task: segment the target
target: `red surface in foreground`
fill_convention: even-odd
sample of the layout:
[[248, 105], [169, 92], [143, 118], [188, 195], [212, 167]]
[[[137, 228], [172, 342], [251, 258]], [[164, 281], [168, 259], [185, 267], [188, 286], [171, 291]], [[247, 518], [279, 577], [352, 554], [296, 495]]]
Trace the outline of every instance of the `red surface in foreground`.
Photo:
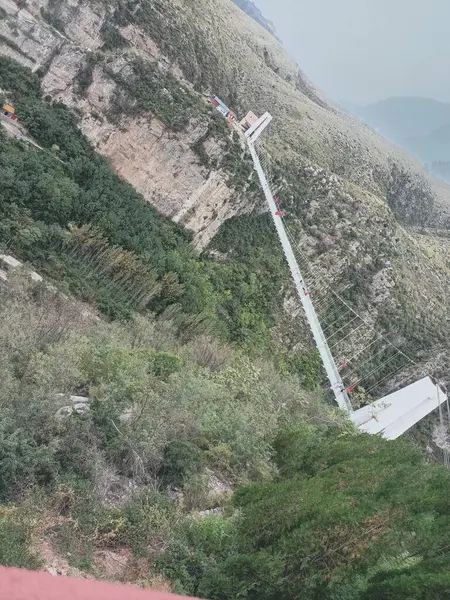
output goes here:
[[0, 567], [0, 600], [178, 600], [190, 600], [186, 598], [165, 593], [141, 590], [125, 586], [118, 586], [95, 581], [76, 579], [65, 577], [53, 576], [49, 574], [40, 572], [31, 572], [23, 570]]

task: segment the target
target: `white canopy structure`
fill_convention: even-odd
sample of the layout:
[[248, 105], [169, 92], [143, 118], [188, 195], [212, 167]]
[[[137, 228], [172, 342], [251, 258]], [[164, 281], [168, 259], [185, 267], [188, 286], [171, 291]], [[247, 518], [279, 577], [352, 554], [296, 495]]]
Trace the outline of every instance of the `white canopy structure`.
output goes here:
[[360, 431], [373, 434], [381, 433], [386, 439], [396, 439], [434, 410], [446, 402], [447, 396], [440, 386], [434, 384], [429, 376], [418, 381], [350, 414], [350, 418]]

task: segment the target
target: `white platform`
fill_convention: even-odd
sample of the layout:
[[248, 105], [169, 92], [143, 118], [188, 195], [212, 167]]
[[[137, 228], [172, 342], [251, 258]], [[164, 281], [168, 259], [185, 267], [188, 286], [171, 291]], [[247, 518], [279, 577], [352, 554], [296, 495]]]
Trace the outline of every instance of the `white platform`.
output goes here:
[[355, 425], [363, 432], [374, 434], [381, 433], [384, 438], [392, 440], [399, 437], [426, 416], [446, 401], [447, 397], [444, 391], [432, 382], [428, 376], [418, 381], [373, 403], [354, 412], [350, 416]]

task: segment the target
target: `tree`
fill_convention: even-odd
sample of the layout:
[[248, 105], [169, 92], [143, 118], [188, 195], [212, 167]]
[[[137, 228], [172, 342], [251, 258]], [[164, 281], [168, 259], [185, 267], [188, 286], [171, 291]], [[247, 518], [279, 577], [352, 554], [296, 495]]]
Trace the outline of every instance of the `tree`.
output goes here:
[[[284, 600], [296, 599], [311, 600], [343, 598], [361, 598], [360, 592], [366, 588], [367, 599], [383, 598], [428, 599], [441, 597], [437, 593], [448, 588], [449, 579], [446, 570], [449, 546], [445, 541], [450, 526], [449, 513], [445, 499], [450, 491], [450, 474], [440, 467], [425, 464], [420, 451], [404, 440], [390, 442], [370, 435], [345, 435], [337, 431], [303, 427], [279, 436], [277, 443], [277, 459], [283, 479], [275, 483], [243, 487], [237, 491], [235, 503], [243, 515], [239, 525], [240, 553], [233, 561], [256, 559], [282, 562], [281, 574], [278, 567], [273, 583]], [[220, 599], [236, 597], [227, 582], [233, 572], [235, 591], [248, 584], [248, 571], [236, 569], [231, 559], [218, 567], [216, 572], [204, 580], [202, 589], [208, 598]], [[382, 567], [386, 557], [419, 556], [419, 568], [405, 569], [405, 561], [399, 561], [398, 571], [384, 573]], [[434, 547], [439, 554], [440, 561], [426, 559]], [[262, 590], [259, 598], [272, 599], [271, 592]], [[403, 584], [410, 593], [394, 594]], [[427, 596], [423, 590], [424, 585], [431, 586]], [[242, 597], [253, 597], [247, 591]]]

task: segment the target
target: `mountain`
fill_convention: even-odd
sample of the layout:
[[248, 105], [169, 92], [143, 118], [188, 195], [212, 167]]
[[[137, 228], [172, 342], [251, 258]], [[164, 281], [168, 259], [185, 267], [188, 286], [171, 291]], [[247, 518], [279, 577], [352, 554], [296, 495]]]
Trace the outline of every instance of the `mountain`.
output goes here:
[[442, 126], [438, 129], [426, 134], [412, 136], [404, 139], [400, 142], [402, 146], [419, 158], [422, 162], [427, 163], [442, 161], [450, 161], [450, 123]]
[[[306, 282], [314, 280], [320, 316], [329, 337], [342, 330], [342, 318], [352, 327], [348, 351], [365, 359], [352, 374], [360, 383], [352, 399], [356, 405], [370, 401], [372, 396], [427, 374], [449, 384], [450, 318], [450, 188], [432, 177], [420, 163], [352, 116], [339, 111], [304, 75], [273, 35], [229, 0], [20, 0], [0, 0], [0, 87], [18, 115], [19, 123], [0, 127], [0, 331], [0, 458], [0, 563], [173, 590], [197, 597], [325, 600], [421, 597], [423, 591], [442, 598], [448, 591], [449, 474], [418, 447], [432, 447], [433, 417], [409, 434], [410, 438], [388, 442], [377, 436], [360, 435], [333, 403], [280, 246], [243, 139], [211, 105], [211, 94], [217, 94], [240, 116], [269, 110], [275, 118], [257, 145], [285, 215], [292, 243], [304, 266]], [[353, 310], [373, 327], [370, 337], [354, 324]], [[392, 344], [408, 357], [407, 364], [391, 360]], [[347, 311], [339, 312], [329, 288], [343, 297]], [[375, 350], [381, 332], [389, 340]]]
[[[0, 0], [6, 16], [0, 20], [1, 51], [40, 74], [43, 97], [68, 107], [78, 116], [81, 130], [93, 146], [110, 161], [117, 174], [131, 185], [160, 213], [192, 233], [196, 249], [208, 260], [223, 260], [230, 266], [228, 288], [231, 294], [219, 310], [234, 342], [262, 335], [290, 351], [308, 349], [307, 335], [296, 317], [298, 305], [261, 197], [252, 179], [253, 169], [237, 138], [231, 137], [225, 123], [214, 118], [205, 98], [216, 93], [242, 117], [250, 109], [259, 115], [268, 110], [275, 116], [265, 145], [272, 158], [272, 172], [282, 186], [285, 206], [291, 215], [300, 247], [316, 270], [329, 285], [351, 290], [352, 301], [364, 309], [383, 331], [391, 331], [391, 320], [396, 321], [396, 343], [412, 349], [423, 366], [440, 355], [433, 332], [440, 331], [444, 289], [433, 269], [442, 269], [439, 261], [433, 266], [420, 249], [424, 243], [436, 248], [436, 238], [413, 242], [404, 227], [447, 229], [450, 221], [450, 189], [431, 177], [420, 164], [351, 115], [341, 112], [306, 78], [297, 64], [287, 55], [278, 40], [229, 0], [202, 0], [194, 4], [169, 0], [163, 10], [158, 2], [100, 4], [93, 2], [31, 3], [19, 10], [6, 0]], [[43, 142], [62, 146], [61, 140], [50, 132]], [[264, 285], [260, 291], [250, 285], [251, 273]], [[427, 284], [427, 296], [416, 286], [418, 279]], [[250, 310], [247, 327], [241, 328], [244, 311]], [[36, 127], [36, 119], [28, 119], [31, 133]], [[435, 310], [430, 312], [430, 295], [435, 299]], [[423, 354], [423, 344], [435, 348]], [[178, 277], [185, 278], [185, 270], [178, 268]], [[266, 252], [274, 259], [267, 263]], [[421, 323], [426, 323], [424, 338]]]
[[433, 99], [414, 97], [392, 97], [370, 105], [354, 109], [361, 118], [381, 132], [385, 136], [398, 144], [410, 138], [424, 136], [438, 130], [442, 127], [450, 124], [450, 105]]
[[399, 145], [420, 160], [434, 175], [448, 182], [447, 167], [443, 166], [450, 160], [450, 104], [443, 103], [432, 99], [415, 97], [394, 97], [366, 106], [359, 106], [343, 102], [343, 107], [350, 112], [357, 115], [387, 138]]
[[253, 19], [262, 26], [268, 31], [276, 37], [276, 32], [275, 25], [270, 21], [266, 19], [258, 7], [250, 0], [233, 0], [234, 3], [245, 12]]

